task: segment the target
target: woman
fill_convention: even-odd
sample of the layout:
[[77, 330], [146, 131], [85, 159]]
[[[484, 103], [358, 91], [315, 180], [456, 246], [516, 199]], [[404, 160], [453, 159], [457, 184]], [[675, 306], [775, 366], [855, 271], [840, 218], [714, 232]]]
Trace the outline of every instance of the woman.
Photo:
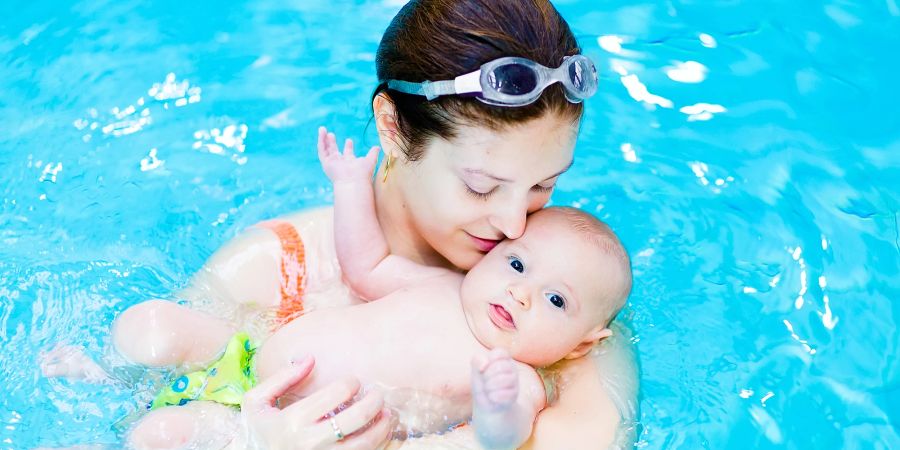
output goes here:
[[[527, 215], [545, 206], [558, 178], [572, 165], [574, 145], [583, 111], [581, 100], [591, 94], [592, 66], [571, 63], [580, 51], [568, 25], [548, 1], [425, 0], [409, 2], [391, 23], [379, 46], [376, 65], [380, 83], [373, 97], [373, 111], [384, 157], [375, 178], [376, 210], [392, 252], [426, 264], [466, 271], [502, 239], [521, 236]], [[331, 209], [305, 211], [255, 227], [214, 254], [183, 296], [192, 308], [165, 301], [151, 301], [131, 307], [116, 320], [113, 340], [120, 351], [136, 362], [159, 367], [186, 360], [202, 367], [217, 358], [240, 322], [242, 329], [260, 321], [244, 320], [247, 311], [276, 310], [282, 322], [307, 309], [353, 303], [353, 294], [343, 285], [335, 257]], [[299, 448], [332, 448], [340, 440], [340, 448], [376, 448], [386, 436], [386, 420], [378, 394], [371, 394], [327, 422], [318, 418], [354, 394], [359, 385], [348, 379], [282, 410], [274, 406], [278, 396], [312, 370], [312, 361], [287, 364], [285, 370], [248, 392], [242, 412], [257, 439], [270, 448], [285, 448], [307, 438]], [[599, 449], [611, 443], [621, 417], [603, 384], [596, 364], [588, 357], [559, 367], [561, 386], [557, 402], [540, 413], [527, 449]], [[443, 89], [449, 84], [465, 92], [465, 83], [419, 84], [425, 81], [451, 80], [479, 69], [483, 64], [514, 55], [557, 70], [561, 82], [543, 86], [528, 85], [528, 76], [536, 74], [526, 62], [500, 67], [484, 85], [473, 79], [477, 97]], [[158, 432], [152, 420], [135, 431], [135, 435]], [[202, 402], [191, 402], [188, 407], [217, 409]], [[375, 417], [375, 425], [365, 429], [364, 424]], [[503, 93], [522, 94], [518, 97], [504, 97]]]

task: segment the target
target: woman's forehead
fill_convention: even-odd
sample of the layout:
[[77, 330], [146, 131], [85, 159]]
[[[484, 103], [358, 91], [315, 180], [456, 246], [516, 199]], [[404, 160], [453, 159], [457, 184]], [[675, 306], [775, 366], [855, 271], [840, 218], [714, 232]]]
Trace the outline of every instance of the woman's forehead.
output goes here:
[[501, 131], [494, 131], [484, 128], [463, 128], [456, 138], [444, 149], [448, 158], [455, 167], [465, 174], [509, 180], [528, 174], [533, 174], [541, 179], [550, 178], [567, 169], [572, 162], [576, 134], [571, 124], [552, 124], [548, 122], [532, 121], [529, 126], [511, 128]]
[[544, 145], [561, 146], [570, 145], [577, 138], [578, 124], [552, 114], [548, 114], [541, 117], [519, 124], [507, 126], [497, 129], [470, 123], [458, 125], [455, 135], [450, 141], [456, 146], [475, 147], [485, 147], [494, 146], [504, 142], [529, 143], [537, 142]]

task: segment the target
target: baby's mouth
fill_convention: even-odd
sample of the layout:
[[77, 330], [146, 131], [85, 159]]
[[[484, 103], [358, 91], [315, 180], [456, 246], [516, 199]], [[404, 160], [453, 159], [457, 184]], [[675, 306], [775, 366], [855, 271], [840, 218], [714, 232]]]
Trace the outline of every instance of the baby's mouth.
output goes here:
[[491, 322], [499, 328], [509, 330], [516, 330], [516, 325], [511, 315], [504, 307], [497, 304], [490, 304], [488, 314]]

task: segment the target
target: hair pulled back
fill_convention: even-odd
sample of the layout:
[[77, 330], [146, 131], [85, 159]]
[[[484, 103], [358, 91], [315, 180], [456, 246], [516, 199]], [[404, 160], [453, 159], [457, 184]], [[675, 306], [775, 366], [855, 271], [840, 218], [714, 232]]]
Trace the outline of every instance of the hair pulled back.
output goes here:
[[584, 105], [568, 103], [562, 86], [558, 83], [549, 86], [533, 104], [517, 107], [490, 106], [472, 97], [442, 96], [430, 101], [423, 96], [402, 93], [386, 87], [386, 80], [393, 79], [414, 82], [449, 80], [478, 69], [484, 63], [503, 56], [525, 57], [548, 67], [558, 67], [564, 58], [581, 52], [569, 26], [548, 0], [413, 0], [406, 4], [392, 21], [383, 36], [376, 54], [376, 67], [379, 84], [372, 97], [386, 92], [396, 110], [400, 145], [409, 160], [419, 160], [426, 143], [435, 136], [449, 141], [454, 138], [460, 124], [483, 126], [495, 130], [519, 124], [553, 113], [576, 123], [581, 117]]

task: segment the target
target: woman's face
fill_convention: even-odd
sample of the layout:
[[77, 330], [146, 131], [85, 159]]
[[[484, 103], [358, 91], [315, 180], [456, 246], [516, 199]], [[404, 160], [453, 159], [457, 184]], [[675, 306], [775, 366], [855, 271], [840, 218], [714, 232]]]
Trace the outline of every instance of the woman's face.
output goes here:
[[524, 231], [527, 214], [538, 210], [546, 204], [559, 176], [571, 166], [578, 126], [551, 113], [530, 122], [498, 131], [476, 126], [462, 126], [452, 141], [437, 138], [429, 142], [420, 161], [395, 164], [389, 175], [400, 189], [411, 225], [425, 243], [453, 265], [467, 271], [504, 238], [519, 238]]

